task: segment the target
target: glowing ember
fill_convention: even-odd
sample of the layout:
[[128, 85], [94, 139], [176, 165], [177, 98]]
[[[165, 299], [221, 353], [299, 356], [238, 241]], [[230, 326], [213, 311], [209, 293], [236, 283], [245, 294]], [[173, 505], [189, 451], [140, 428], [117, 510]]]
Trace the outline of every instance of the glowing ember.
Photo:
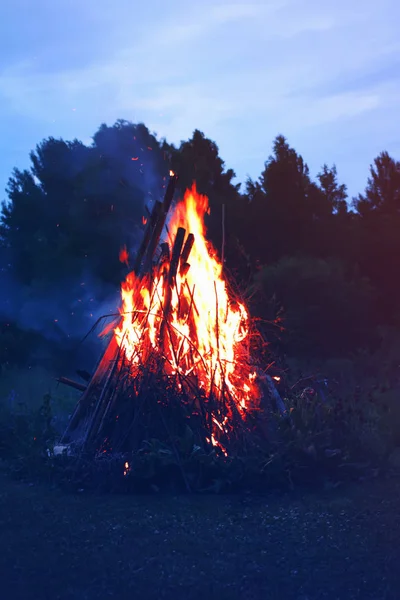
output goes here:
[[226, 402], [227, 396], [243, 420], [250, 410], [258, 406], [259, 393], [254, 369], [250, 364], [249, 341], [249, 314], [243, 303], [234, 300], [222, 275], [222, 266], [215, 251], [205, 239], [204, 215], [210, 211], [207, 197], [198, 194], [194, 185], [175, 208], [168, 225], [168, 233], [170, 244], [181, 235], [181, 249], [179, 263], [174, 266], [174, 252], [167, 248], [152, 272], [138, 278], [134, 272], [129, 273], [121, 288], [122, 302], [120, 323], [115, 329], [115, 339], [131, 365], [134, 378], [150, 356], [159, 355], [164, 373], [169, 377], [175, 378], [180, 389], [189, 381], [208, 399], [212, 398], [224, 405], [224, 411], [213, 412], [211, 443], [219, 446], [225, 454], [225, 449], [217, 439], [223, 431], [227, 434], [233, 412]]
[[122, 246], [124, 247], [120, 250], [119, 259], [121, 263], [125, 263], [128, 267], [129, 265], [128, 260], [129, 262], [129, 255], [126, 246]]

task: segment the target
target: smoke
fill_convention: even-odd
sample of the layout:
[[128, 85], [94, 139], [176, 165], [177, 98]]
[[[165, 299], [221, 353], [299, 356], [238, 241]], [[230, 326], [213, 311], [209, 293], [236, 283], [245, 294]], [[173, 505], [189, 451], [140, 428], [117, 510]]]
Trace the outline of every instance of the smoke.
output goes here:
[[[169, 158], [163, 147], [144, 125], [118, 121], [113, 127], [102, 125], [93, 138], [93, 144], [90, 148], [78, 142], [63, 142], [59, 140], [48, 140], [39, 145], [33, 158], [34, 182], [40, 190], [46, 209], [46, 218], [62, 204], [64, 194], [66, 199], [70, 198], [71, 183], [79, 176], [83, 199], [87, 195], [93, 198], [106, 199], [108, 210], [117, 194], [120, 204], [118, 219], [113, 221], [116, 227], [114, 239], [121, 240], [121, 246], [127, 242], [131, 264], [143, 234], [142, 218], [146, 213], [146, 205], [150, 211], [155, 201], [163, 197], [169, 170]], [[90, 260], [76, 265], [76, 275], [54, 281], [44, 273], [42, 282], [34, 282], [28, 286], [21, 284], [13, 270], [13, 260], [9, 257], [0, 257], [0, 325], [11, 325], [21, 331], [35, 334], [35, 342], [28, 352], [28, 362], [65, 365], [67, 370], [71, 368], [87, 368], [98, 360], [104, 342], [98, 336], [105, 322], [100, 323], [92, 334], [81, 344], [80, 343], [100, 317], [118, 312], [120, 301], [119, 286], [106, 283], [96, 273], [103, 257], [90, 256]], [[66, 182], [57, 191], [53, 203], [45, 201], [49, 191], [41, 184], [50, 177], [51, 180]], [[94, 223], [89, 220], [82, 225], [93, 235], [102, 235], [94, 229]], [[18, 255], [18, 248], [10, 248], [12, 256]]]
[[93, 148], [105, 159], [109, 161], [109, 169], [104, 171], [101, 175], [101, 179], [97, 178], [97, 183], [102, 189], [113, 188], [116, 183], [129, 185], [132, 189], [139, 188], [144, 192], [144, 205], [151, 205], [163, 196], [170, 167], [170, 156], [163, 146], [144, 124], [133, 124], [129, 122], [120, 120], [112, 128], [103, 124], [93, 138]]
[[7, 295], [0, 297], [0, 318], [10, 320], [17, 324], [21, 329], [39, 332], [46, 338], [57, 341], [67, 338], [81, 338], [89, 328], [90, 324], [103, 314], [115, 312], [118, 307], [118, 290], [93, 279], [88, 274], [83, 281], [63, 281], [45, 289], [28, 287], [19, 285], [8, 276], [7, 281]]
[[[96, 280], [89, 274], [76, 280], [66, 280], [51, 286], [42, 287], [22, 286], [3, 268], [0, 274], [0, 322], [4, 324], [3, 329], [15, 328], [30, 335], [33, 345], [29, 349], [21, 348], [21, 356], [27, 356], [28, 364], [45, 364], [50, 368], [64, 361], [68, 371], [76, 359], [78, 367], [90, 368], [97, 359], [102, 347], [102, 341], [98, 336], [106, 321], [102, 319], [94, 331], [90, 333], [91, 329], [101, 317], [118, 312], [119, 304], [119, 289]], [[86, 340], [82, 341], [87, 336]]]

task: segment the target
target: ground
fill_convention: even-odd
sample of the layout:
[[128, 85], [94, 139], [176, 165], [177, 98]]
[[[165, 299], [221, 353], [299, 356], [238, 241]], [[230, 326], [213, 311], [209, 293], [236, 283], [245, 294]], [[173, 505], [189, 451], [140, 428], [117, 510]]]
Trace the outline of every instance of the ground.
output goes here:
[[40, 600], [169, 599], [318, 600], [398, 600], [400, 596], [400, 482], [391, 478], [370, 481], [347, 487], [310, 493], [275, 494], [268, 496], [94, 496], [86, 493], [70, 494], [38, 484], [16, 482], [0, 474], [0, 566], [1, 598], [5, 600]]

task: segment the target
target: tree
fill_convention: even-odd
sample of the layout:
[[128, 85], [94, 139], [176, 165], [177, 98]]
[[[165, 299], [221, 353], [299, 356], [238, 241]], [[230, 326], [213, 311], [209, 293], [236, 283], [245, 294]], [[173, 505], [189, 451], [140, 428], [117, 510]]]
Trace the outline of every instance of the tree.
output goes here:
[[222, 222], [224, 217], [225, 236], [224, 241], [224, 258], [229, 269], [235, 271], [235, 276], [241, 278], [243, 274], [243, 264], [242, 253], [240, 249], [240, 239], [242, 235], [243, 214], [245, 209], [245, 200], [239, 193], [240, 184], [234, 184], [235, 172], [231, 169], [225, 170], [225, 164], [219, 155], [219, 150], [217, 145], [198, 130], [195, 130], [190, 140], [181, 143], [178, 149], [174, 149], [172, 153], [172, 164], [179, 176], [178, 183], [181, 194], [195, 182], [199, 192], [208, 196], [210, 207], [210, 214], [205, 217], [208, 237], [221, 257], [222, 251]]
[[348, 209], [346, 200], [347, 196], [347, 189], [345, 184], [339, 184], [338, 179], [336, 166], [335, 165], [331, 168], [324, 164], [320, 173], [318, 173], [317, 177], [319, 181], [320, 187], [326, 201], [326, 205], [330, 207], [330, 212], [341, 213], [346, 213]]
[[[127, 267], [119, 262], [120, 247], [126, 245], [133, 255], [142, 234], [145, 205], [162, 196], [163, 179], [168, 171], [168, 160], [164, 160], [163, 143], [159, 143], [145, 126], [118, 121], [113, 127], [101, 126], [95, 135], [93, 145], [89, 147], [76, 140], [71, 142], [50, 138], [41, 142], [31, 154], [31, 166], [29, 170], [14, 170], [8, 186], [8, 200], [3, 204], [0, 219], [0, 253], [3, 257], [2, 277], [4, 301], [0, 302], [0, 316], [8, 322], [16, 322], [22, 327], [31, 326], [51, 337], [64, 338], [64, 347], [70, 337], [83, 335], [98, 316], [118, 307], [118, 285], [125, 276]], [[106, 310], [101, 308], [106, 301]]]
[[31, 155], [32, 169], [23, 171], [15, 170], [8, 184], [8, 201], [2, 206], [0, 235], [3, 245], [12, 249], [14, 274], [23, 282], [29, 284], [36, 279], [54, 282], [67, 276], [78, 277], [85, 271], [106, 282], [118, 283], [121, 276], [121, 267], [118, 258], [120, 248], [124, 243], [133, 249], [141, 233], [145, 202], [162, 195], [162, 182], [168, 167], [167, 162], [163, 163], [163, 148], [145, 126], [119, 121], [112, 127], [102, 125], [94, 137], [94, 144], [90, 148], [76, 140], [69, 142], [52, 138], [43, 141]]
[[359, 255], [359, 261], [362, 271], [368, 276], [378, 289], [379, 295], [377, 304], [375, 309], [383, 321], [393, 324], [399, 322], [400, 314], [400, 285], [397, 275], [400, 269], [400, 162], [396, 161], [386, 152], [381, 152], [370, 167], [370, 175], [364, 194], [360, 194], [353, 202], [354, 206], [358, 212], [358, 220], [361, 236]]
[[370, 166], [370, 175], [366, 189], [364, 194], [360, 194], [354, 201], [354, 206], [361, 216], [366, 217], [372, 212], [383, 215], [398, 215], [400, 212], [400, 162], [394, 160], [386, 151], [380, 153], [378, 157], [374, 159], [374, 164]]
[[373, 329], [371, 325], [371, 309], [374, 298], [374, 291], [367, 279], [360, 276], [356, 271], [348, 272], [338, 261], [313, 258], [287, 257], [261, 270], [257, 277], [256, 281], [263, 295], [264, 303], [259, 309], [264, 315], [269, 304], [282, 309], [284, 331], [280, 342], [285, 353], [293, 356], [302, 355], [317, 357], [343, 356], [370, 342]]
[[301, 156], [289, 145], [285, 137], [278, 135], [274, 142], [272, 154], [265, 164], [265, 169], [257, 182], [247, 181], [247, 191], [250, 201], [249, 208], [253, 243], [252, 254], [260, 259], [262, 263], [268, 263], [286, 255], [313, 254], [316, 250], [316, 233], [320, 221], [330, 215], [332, 210], [329, 199], [323, 194], [316, 184], [311, 181], [308, 167]]
[[8, 269], [12, 268], [13, 273], [17, 274], [18, 279], [23, 283], [29, 283], [34, 275], [36, 257], [46, 259], [46, 252], [41, 251], [44, 246], [42, 235], [43, 223], [43, 207], [45, 203], [45, 194], [36, 183], [31, 172], [27, 171], [20, 171], [15, 169], [9, 181], [7, 189], [9, 201], [2, 204], [0, 227], [0, 237], [3, 255], [6, 251]]
[[352, 268], [357, 264], [359, 256], [359, 251], [358, 253], [360, 233], [356, 216], [349, 208], [347, 201], [347, 189], [345, 184], [339, 184], [336, 166], [334, 165], [330, 168], [325, 163], [317, 176], [320, 191], [323, 197], [323, 203], [327, 210], [325, 217], [320, 221], [318, 229], [318, 239], [317, 246], [321, 250], [315, 254], [323, 258], [332, 257], [340, 259], [344, 265], [347, 265]]

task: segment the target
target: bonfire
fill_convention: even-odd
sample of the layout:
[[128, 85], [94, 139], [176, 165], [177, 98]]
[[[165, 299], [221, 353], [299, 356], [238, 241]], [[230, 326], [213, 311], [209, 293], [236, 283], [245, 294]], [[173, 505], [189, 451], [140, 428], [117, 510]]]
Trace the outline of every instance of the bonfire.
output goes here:
[[[94, 455], [138, 451], [153, 438], [179, 450], [183, 440], [189, 440], [190, 447], [214, 450], [224, 456], [243, 452], [255, 441], [254, 428], [262, 413], [262, 378], [251, 352], [252, 323], [245, 303], [234, 295], [225, 277], [223, 262], [206, 238], [204, 219], [210, 208], [207, 197], [198, 193], [195, 184], [171, 210], [177, 175], [171, 172], [164, 201], [156, 203], [148, 219], [143, 241], [134, 259], [132, 268], [121, 287], [121, 306], [116, 320], [103, 329], [102, 335], [110, 337], [107, 348], [81, 398], [62, 439], [63, 443], [75, 442]], [[119, 258], [129, 266], [129, 254], [124, 247]]]

